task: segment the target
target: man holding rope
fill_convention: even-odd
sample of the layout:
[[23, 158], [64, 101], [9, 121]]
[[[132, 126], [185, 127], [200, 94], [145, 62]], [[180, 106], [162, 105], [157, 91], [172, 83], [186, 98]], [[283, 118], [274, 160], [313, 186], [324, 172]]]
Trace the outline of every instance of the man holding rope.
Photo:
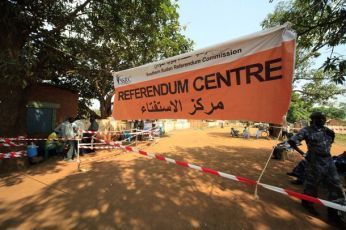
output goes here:
[[[329, 200], [334, 202], [338, 201], [345, 202], [345, 195], [342, 188], [340, 179], [330, 153], [331, 146], [334, 141], [335, 133], [324, 125], [326, 121], [326, 116], [320, 112], [313, 112], [310, 116], [311, 121], [310, 125], [302, 129], [294, 136], [289, 139], [288, 142], [294, 149], [306, 158], [307, 162], [304, 194], [314, 197], [317, 197], [318, 193], [318, 187], [321, 182], [326, 183], [329, 195]], [[334, 209], [328, 208], [328, 217], [331, 222], [340, 226], [345, 224], [342, 219], [341, 213]], [[314, 215], [318, 215], [318, 212], [314, 209], [313, 204], [305, 200], [302, 200], [302, 206]], [[303, 140], [305, 140], [307, 145], [308, 150], [306, 154], [296, 146]]]

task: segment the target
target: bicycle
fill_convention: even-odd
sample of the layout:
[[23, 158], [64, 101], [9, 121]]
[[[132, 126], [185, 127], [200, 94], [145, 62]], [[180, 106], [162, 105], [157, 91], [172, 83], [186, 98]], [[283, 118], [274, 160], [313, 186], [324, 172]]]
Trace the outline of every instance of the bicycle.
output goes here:
[[264, 138], [269, 139], [269, 131], [268, 127], [264, 127], [266, 128], [260, 129], [258, 130], [256, 134], [256, 138]]

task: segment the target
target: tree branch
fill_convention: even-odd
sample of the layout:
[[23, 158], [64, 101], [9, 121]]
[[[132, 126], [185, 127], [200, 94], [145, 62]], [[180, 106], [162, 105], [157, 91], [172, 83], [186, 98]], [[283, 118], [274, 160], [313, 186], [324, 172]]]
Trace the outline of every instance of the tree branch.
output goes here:
[[314, 29], [322, 27], [329, 26], [334, 23], [339, 21], [340, 19], [341, 18], [337, 18], [333, 21], [328, 21], [325, 23], [320, 23], [313, 26], [312, 26], [306, 30], [300, 33], [297, 33], [297, 36], [302, 36], [307, 33], [313, 30]]
[[294, 77], [294, 81], [303, 80], [326, 80], [328, 79], [323, 77], [317, 78], [319, 77], [313, 77], [309, 78], [308, 76], [308, 78], [300, 77], [296, 77], [295, 79]]
[[102, 118], [95, 112], [96, 111], [91, 110], [88, 106], [83, 103], [79, 103], [79, 107], [80, 107], [79, 109], [86, 111], [92, 116], [98, 119]]
[[76, 8], [73, 12], [68, 15], [63, 20], [62, 18], [62, 23], [58, 24], [53, 30], [49, 31], [49, 34], [52, 35], [53, 35], [58, 32], [62, 29], [73, 19], [77, 16], [78, 12], [84, 9], [91, 1], [92, 0], [86, 0], [85, 2], [77, 7]]
[[302, 90], [299, 90], [295, 89], [297, 90], [292, 90], [293, 92], [297, 92], [302, 94], [310, 96], [315, 96], [319, 94], [315, 93], [317, 94], [313, 93], [308, 93]]

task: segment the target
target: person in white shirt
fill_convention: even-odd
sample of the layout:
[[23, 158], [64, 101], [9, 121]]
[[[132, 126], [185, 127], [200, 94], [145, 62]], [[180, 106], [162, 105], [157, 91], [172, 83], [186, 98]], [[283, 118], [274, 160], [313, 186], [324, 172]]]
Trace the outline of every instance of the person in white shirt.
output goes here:
[[67, 151], [67, 156], [64, 160], [69, 162], [73, 161], [73, 157], [75, 156], [77, 151], [76, 148], [76, 141], [72, 139], [75, 138], [77, 134], [74, 129], [75, 125], [73, 125], [74, 119], [73, 117], [69, 117], [62, 125], [61, 130], [62, 128], [62, 138], [63, 138], [67, 139], [65, 143], [68, 144], [69, 148], [68, 153]]

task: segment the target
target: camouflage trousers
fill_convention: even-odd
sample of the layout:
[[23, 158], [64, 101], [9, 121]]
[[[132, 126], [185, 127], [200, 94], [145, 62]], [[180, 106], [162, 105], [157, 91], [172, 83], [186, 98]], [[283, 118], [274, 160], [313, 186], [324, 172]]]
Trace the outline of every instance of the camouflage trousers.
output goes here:
[[331, 157], [319, 157], [315, 156], [308, 159], [308, 163], [306, 169], [306, 176], [304, 194], [316, 197], [318, 196], [318, 188], [321, 183], [325, 185], [328, 190], [328, 199], [331, 201], [338, 199], [345, 199], [345, 195], [343, 191], [340, 179], [335, 165]]

